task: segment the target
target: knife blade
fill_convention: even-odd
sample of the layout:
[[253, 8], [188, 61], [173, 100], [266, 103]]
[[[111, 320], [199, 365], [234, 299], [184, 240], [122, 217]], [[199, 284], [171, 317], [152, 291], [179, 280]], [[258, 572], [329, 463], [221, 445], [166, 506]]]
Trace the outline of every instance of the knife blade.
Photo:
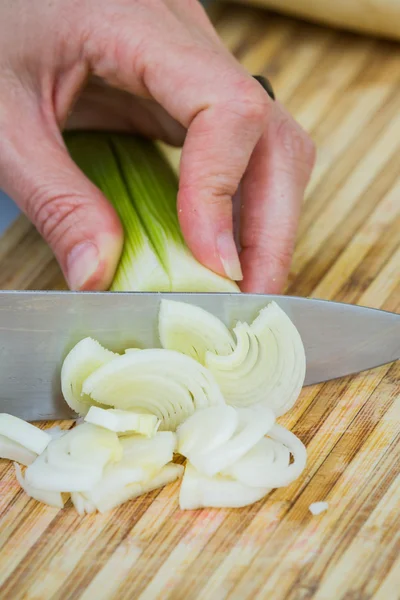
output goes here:
[[243, 294], [147, 293], [124, 292], [116, 293], [105, 292], [1, 291], [0, 296], [0, 410], [28, 420], [58, 419], [74, 417], [62, 398], [60, 387], [60, 369], [64, 358], [73, 345], [86, 336], [91, 336], [111, 350], [120, 351], [128, 347], [159, 347], [157, 321], [161, 298], [165, 298], [195, 304], [217, 316], [229, 327], [237, 321], [252, 321], [260, 309], [273, 300], [287, 313], [300, 332], [306, 350], [307, 368], [305, 386], [359, 372], [400, 359], [400, 315], [379, 310], [321, 300], [283, 296]]

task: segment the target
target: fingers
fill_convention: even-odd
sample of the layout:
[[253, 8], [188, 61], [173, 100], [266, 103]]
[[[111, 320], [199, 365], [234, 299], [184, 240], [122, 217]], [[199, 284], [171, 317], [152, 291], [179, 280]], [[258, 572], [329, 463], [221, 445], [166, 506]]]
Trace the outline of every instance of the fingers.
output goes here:
[[175, 146], [182, 146], [187, 131], [175, 120], [157, 103], [153, 100], [140, 98], [125, 91], [113, 88], [93, 78], [84, 89], [66, 123], [66, 128], [71, 130], [78, 129], [85, 129], [108, 130], [138, 133], [152, 139], [158, 139]]
[[284, 288], [289, 270], [294, 247], [299, 216], [305, 190], [309, 180], [315, 158], [314, 145], [308, 136], [278, 103], [274, 103], [274, 110], [265, 132], [256, 147], [251, 159], [242, 184], [241, 243], [241, 260], [244, 276], [241, 287], [243, 292], [270, 293], [280, 293]]
[[210, 268], [235, 280], [242, 280], [242, 273], [233, 233], [232, 198], [238, 187], [255, 145], [260, 137], [262, 126], [267, 111], [264, 102], [247, 104], [239, 102], [230, 104], [226, 102], [220, 106], [214, 106], [200, 112], [190, 125], [183, 149], [180, 172], [180, 187], [178, 197], [178, 212], [183, 233], [187, 243], [198, 260]]
[[[143, 3], [141, 27], [136, 36], [132, 35], [133, 22], [128, 20], [109, 30], [92, 25], [94, 38], [87, 59], [95, 73], [113, 85], [144, 97], [152, 97], [177, 121], [188, 130], [182, 153], [178, 202], [179, 217], [184, 237], [197, 259], [216, 272], [238, 280], [242, 277], [239, 260], [232, 232], [232, 212], [231, 199], [239, 184], [252, 153], [264, 129], [272, 102], [261, 87], [220, 44], [191, 35], [190, 30], [162, 3], [156, 3], [160, 10], [159, 18], [162, 25], [158, 31], [154, 23], [154, 12]], [[104, 36], [115, 41], [111, 47], [107, 47]]]
[[[60, 138], [50, 128], [31, 107], [28, 111], [20, 108], [13, 111], [17, 118], [8, 120], [7, 133], [0, 142], [0, 176], [4, 189], [18, 204], [51, 247], [62, 269], [71, 289], [82, 290], [105, 290], [111, 282], [122, 247], [122, 230], [114, 210], [97, 188], [90, 183], [71, 160]], [[21, 122], [23, 114], [29, 114], [29, 121]], [[28, 144], [27, 140], [35, 140], [34, 148]]]

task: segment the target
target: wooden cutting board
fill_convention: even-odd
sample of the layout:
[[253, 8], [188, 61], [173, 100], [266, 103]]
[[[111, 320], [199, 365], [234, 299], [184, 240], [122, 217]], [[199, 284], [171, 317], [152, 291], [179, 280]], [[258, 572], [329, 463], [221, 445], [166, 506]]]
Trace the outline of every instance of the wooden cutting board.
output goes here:
[[[69, 504], [64, 511], [41, 506], [21, 493], [8, 462], [0, 461], [0, 598], [5, 600], [132, 599], [205, 600], [311, 600], [397, 600], [400, 594], [400, 364], [392, 364], [355, 376], [305, 389], [294, 410], [283, 420], [307, 445], [309, 454], [308, 466], [302, 477], [288, 488], [273, 492], [265, 501], [241, 510], [207, 510], [181, 513], [177, 504], [177, 484], [130, 502], [110, 514], [80, 518]], [[277, 94], [318, 143], [319, 160], [306, 199], [288, 292], [400, 311], [400, 45], [350, 35], [253, 10], [227, 6], [216, 17], [217, 26], [226, 43], [252, 73], [265, 73], [272, 78]], [[50, 251], [23, 217], [0, 239], [0, 288], [38, 289], [63, 287], [63, 281]], [[311, 502], [328, 501], [329, 509], [319, 516], [312, 516], [308, 508]]]

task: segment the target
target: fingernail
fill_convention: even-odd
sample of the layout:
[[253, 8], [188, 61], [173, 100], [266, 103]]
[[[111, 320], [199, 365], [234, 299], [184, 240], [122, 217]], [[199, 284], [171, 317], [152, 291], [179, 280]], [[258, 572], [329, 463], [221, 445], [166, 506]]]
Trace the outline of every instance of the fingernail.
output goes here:
[[227, 277], [235, 281], [243, 280], [243, 276], [239, 258], [235, 243], [231, 232], [227, 231], [219, 234], [217, 241], [217, 250], [224, 270]]
[[73, 290], [79, 290], [83, 288], [85, 284], [94, 274], [98, 269], [100, 262], [99, 252], [97, 247], [94, 243], [88, 242], [83, 242], [74, 247], [69, 254], [67, 260], [67, 276], [69, 287]]

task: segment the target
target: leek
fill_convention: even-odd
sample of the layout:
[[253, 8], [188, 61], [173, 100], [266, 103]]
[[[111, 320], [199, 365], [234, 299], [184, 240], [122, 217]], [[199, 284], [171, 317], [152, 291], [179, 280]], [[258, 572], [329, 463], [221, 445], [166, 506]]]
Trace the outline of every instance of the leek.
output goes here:
[[65, 139], [71, 156], [86, 175], [104, 194], [116, 209], [124, 229], [124, 245], [122, 255], [111, 287], [111, 291], [218, 292], [235, 292], [240, 291], [235, 283], [209, 270], [198, 262], [185, 244], [179, 225], [176, 204], [178, 182], [175, 173], [153, 142], [130, 135], [93, 132], [74, 132], [66, 134]]
[[0, 435], [24, 447], [24, 448], [32, 453], [39, 454], [43, 452], [51, 440], [51, 436], [44, 431], [25, 421], [7, 413], [0, 413]]
[[159, 336], [163, 347], [195, 357], [212, 373], [227, 403], [237, 407], [241, 407], [259, 404], [272, 409], [278, 417], [283, 415], [295, 404], [305, 380], [306, 361], [304, 348], [299, 332], [284, 311], [274, 302], [269, 303], [259, 314], [252, 324], [238, 322], [233, 330], [236, 340], [234, 341], [229, 331], [221, 321], [199, 307], [169, 300], [162, 300], [159, 316]]
[[86, 422], [99, 426], [119, 434], [126, 433], [135, 433], [150, 437], [154, 436], [160, 424], [156, 416], [149, 414], [143, 414], [116, 409], [103, 409], [96, 406], [92, 406], [85, 418]]

